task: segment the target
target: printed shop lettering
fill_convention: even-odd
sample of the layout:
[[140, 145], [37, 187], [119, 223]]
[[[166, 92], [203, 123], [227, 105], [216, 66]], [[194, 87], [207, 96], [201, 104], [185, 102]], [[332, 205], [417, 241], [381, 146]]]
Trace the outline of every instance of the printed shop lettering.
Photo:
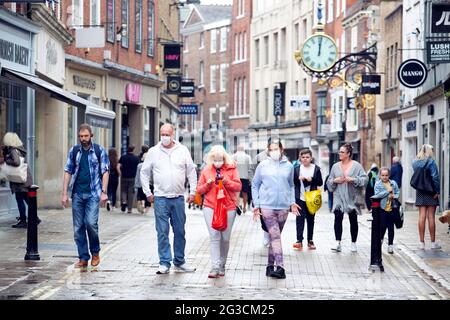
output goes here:
[[29, 49], [27, 48], [6, 40], [0, 39], [0, 58], [5, 60], [23, 65], [28, 67], [29, 61]]

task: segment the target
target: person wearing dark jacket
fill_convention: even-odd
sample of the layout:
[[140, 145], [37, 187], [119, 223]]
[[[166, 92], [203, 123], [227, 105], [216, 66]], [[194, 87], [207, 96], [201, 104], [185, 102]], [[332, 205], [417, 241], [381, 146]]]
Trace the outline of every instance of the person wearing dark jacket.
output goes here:
[[392, 160], [393, 163], [391, 168], [390, 179], [395, 181], [397, 184], [398, 188], [401, 188], [402, 182], [403, 169], [401, 164], [400, 161], [399, 157], [395, 156], [394, 156]]
[[293, 244], [294, 250], [303, 250], [303, 235], [305, 220], [307, 221], [307, 233], [308, 249], [312, 250], [316, 249], [313, 239], [314, 224], [315, 220], [315, 215], [309, 213], [305, 200], [304, 193], [308, 191], [317, 190], [317, 188], [323, 185], [323, 181], [321, 173], [320, 167], [312, 163], [312, 152], [308, 149], [300, 150], [300, 157], [301, 165], [296, 167], [294, 170], [295, 197], [296, 203], [301, 208], [300, 215], [296, 217], [296, 223], [297, 241]]
[[[32, 184], [32, 178], [29, 166], [27, 169], [27, 180], [23, 183], [10, 182], [10, 187], [11, 191], [15, 196], [19, 212], [18, 224], [12, 225], [13, 228], [27, 228], [26, 203], [28, 206], [28, 189]], [[5, 134], [3, 141], [3, 150], [4, 160], [6, 164], [16, 167], [20, 166], [20, 158], [26, 158], [27, 153], [22, 142], [16, 133], [10, 132]], [[42, 221], [38, 218], [38, 224]]]
[[369, 212], [371, 211], [371, 202], [372, 202], [370, 198], [374, 195], [374, 190], [375, 184], [378, 178], [378, 174], [379, 170], [376, 164], [374, 163], [373, 163], [367, 175], [368, 175], [368, 181], [366, 186], [365, 199], [366, 206]]

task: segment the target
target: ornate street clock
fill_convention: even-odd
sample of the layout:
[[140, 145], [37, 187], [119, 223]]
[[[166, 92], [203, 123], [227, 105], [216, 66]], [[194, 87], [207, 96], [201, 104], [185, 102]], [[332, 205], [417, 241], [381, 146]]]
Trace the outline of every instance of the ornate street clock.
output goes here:
[[327, 35], [322, 32], [318, 32], [306, 39], [301, 49], [301, 58], [304, 66], [312, 71], [319, 72], [324, 72], [332, 68], [336, 62], [338, 57], [338, 52], [337, 47], [333, 39]]

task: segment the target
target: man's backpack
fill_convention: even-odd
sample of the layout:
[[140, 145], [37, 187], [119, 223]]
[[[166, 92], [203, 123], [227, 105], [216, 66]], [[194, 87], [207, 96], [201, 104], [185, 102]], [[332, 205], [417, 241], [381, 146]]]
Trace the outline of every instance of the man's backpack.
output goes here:
[[[101, 152], [100, 147], [99, 145], [94, 143], [93, 145], [94, 147], [95, 154], [97, 158], [98, 162], [98, 167], [100, 179], [102, 177], [101, 170]], [[81, 145], [77, 144], [79, 145], [74, 146], [72, 153], [72, 162], [74, 165], [74, 169], [72, 173], [73, 174], [75, 173], [76, 169], [76, 159], [77, 155], [81, 150]]]

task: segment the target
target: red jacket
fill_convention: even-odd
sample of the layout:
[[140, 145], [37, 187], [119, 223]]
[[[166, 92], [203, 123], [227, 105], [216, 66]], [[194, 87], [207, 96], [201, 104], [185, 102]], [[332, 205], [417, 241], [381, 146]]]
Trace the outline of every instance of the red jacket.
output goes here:
[[[224, 179], [223, 185], [225, 197], [225, 203], [227, 210], [235, 210], [238, 203], [238, 194], [242, 187], [237, 168], [235, 163], [229, 165], [224, 164], [221, 168], [220, 174]], [[197, 192], [202, 195], [205, 194], [204, 202], [204, 206], [214, 209], [217, 198], [217, 190], [218, 186], [213, 181], [210, 185], [206, 182], [210, 179], [215, 180], [216, 174], [216, 169], [212, 164], [211, 166], [207, 166], [202, 170], [197, 187]]]

